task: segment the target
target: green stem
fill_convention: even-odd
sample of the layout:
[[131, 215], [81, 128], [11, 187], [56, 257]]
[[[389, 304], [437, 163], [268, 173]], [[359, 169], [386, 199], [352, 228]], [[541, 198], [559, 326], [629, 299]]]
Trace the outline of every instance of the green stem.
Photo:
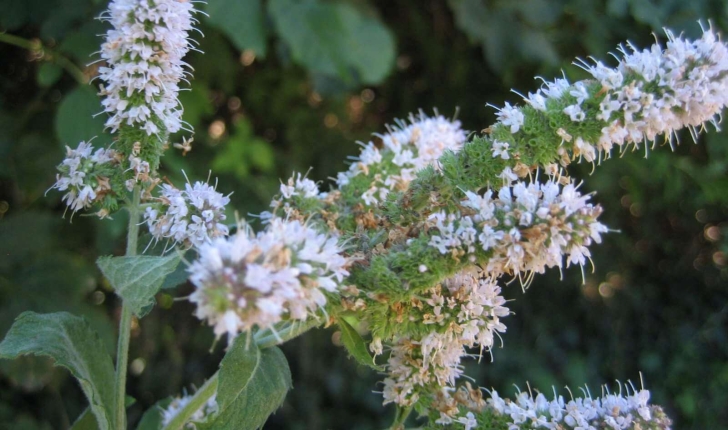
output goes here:
[[208, 401], [217, 391], [219, 370], [203, 384], [190, 399], [188, 403], [177, 413], [163, 429], [164, 430], [180, 430], [188, 422], [192, 415], [205, 405]]
[[394, 421], [391, 425], [390, 430], [404, 430], [404, 425], [408, 417], [412, 411], [414, 406], [409, 406], [403, 409], [398, 407], [397, 410]]
[[[117, 350], [116, 372], [115, 385], [115, 399], [116, 403], [115, 418], [115, 430], [126, 430], [126, 408], [125, 404], [126, 390], [126, 382], [128, 362], [128, 355], [132, 318], [131, 308], [126, 303], [122, 303], [122, 308], [119, 326], [119, 336]], [[140, 212], [139, 207], [141, 192], [140, 186], [136, 186], [133, 191], [133, 196], [131, 204], [127, 207], [129, 212], [129, 219], [126, 256], [133, 256], [137, 254], [137, 246], [139, 231]]]
[[45, 46], [38, 40], [29, 40], [13, 35], [5, 33], [0, 33], [0, 41], [12, 45], [17, 46], [35, 52], [40, 53], [43, 58], [47, 55], [47, 61], [53, 62], [67, 71], [79, 83], [84, 85], [88, 83], [88, 78], [78, 66], [66, 57], [51, 49]]

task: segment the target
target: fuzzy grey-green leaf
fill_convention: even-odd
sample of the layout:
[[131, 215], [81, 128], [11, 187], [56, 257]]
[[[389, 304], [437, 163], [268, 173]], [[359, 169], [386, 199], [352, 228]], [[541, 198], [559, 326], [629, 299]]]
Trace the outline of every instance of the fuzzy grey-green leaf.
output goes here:
[[96, 261], [98, 266], [104, 275], [110, 282], [115, 291], [131, 309], [136, 316], [141, 317], [146, 313], [155, 302], [154, 297], [159, 290], [166, 277], [175, 270], [180, 261], [179, 255], [172, 254], [165, 257], [147, 256], [101, 257]]
[[361, 364], [376, 370], [382, 370], [381, 367], [377, 366], [374, 361], [369, 352], [365, 342], [358, 332], [347, 322], [342, 318], [337, 319], [337, 323], [341, 329], [341, 341], [349, 353], [355, 360]]
[[84, 319], [65, 312], [46, 314], [39, 314], [32, 312], [24, 312], [17, 319], [0, 345], [0, 358], [14, 359], [19, 356], [30, 354], [54, 358], [56, 365], [67, 368], [78, 381], [90, 404], [91, 409], [97, 421], [99, 430], [108, 430], [112, 421], [114, 371], [111, 359], [105, 352], [105, 348], [97, 334]]
[[282, 403], [291, 385], [291, 375], [285, 356], [278, 348], [274, 347], [261, 350], [252, 342], [247, 342], [246, 335], [239, 335], [235, 340], [221, 362], [216, 400], [218, 405], [218, 413], [203, 425], [198, 425], [199, 429], [216, 430], [253, 430], [261, 428], [267, 419]]

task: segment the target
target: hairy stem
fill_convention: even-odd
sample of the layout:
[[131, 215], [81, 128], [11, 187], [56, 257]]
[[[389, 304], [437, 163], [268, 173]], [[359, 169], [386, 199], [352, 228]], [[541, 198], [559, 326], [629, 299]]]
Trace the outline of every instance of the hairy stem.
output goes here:
[[38, 40], [29, 40], [13, 35], [4, 33], [0, 33], [0, 42], [5, 43], [23, 48], [33, 52], [40, 53], [42, 58], [47, 56], [46, 60], [56, 64], [64, 69], [80, 84], [88, 84], [88, 78], [78, 66], [66, 57], [45, 46]]
[[[115, 399], [116, 403], [115, 418], [115, 428], [118, 430], [126, 430], [126, 409], [125, 405], [126, 389], [126, 381], [128, 362], [128, 354], [132, 317], [131, 309], [126, 303], [122, 303], [122, 308], [119, 326], [119, 336], [117, 350], [115, 387]], [[137, 254], [137, 245], [139, 232], [140, 204], [141, 188], [137, 185], [133, 191], [132, 203], [128, 206], [129, 216], [129, 220], [127, 241], [126, 256], [133, 256]]]

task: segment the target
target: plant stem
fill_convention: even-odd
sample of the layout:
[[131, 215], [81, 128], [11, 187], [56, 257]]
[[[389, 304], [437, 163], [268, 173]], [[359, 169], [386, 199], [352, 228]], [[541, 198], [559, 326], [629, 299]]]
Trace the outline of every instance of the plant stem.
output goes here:
[[5, 33], [0, 33], [0, 41], [5, 43], [23, 48], [33, 52], [40, 53], [42, 58], [47, 55], [46, 60], [56, 64], [64, 69], [79, 83], [84, 85], [88, 83], [88, 79], [82, 70], [74, 63], [66, 57], [45, 46], [38, 40], [29, 40], [13, 35]]
[[409, 406], [403, 409], [398, 407], [393, 424], [390, 428], [390, 430], [403, 430], [405, 422], [412, 411], [414, 406]]
[[190, 399], [188, 403], [177, 413], [163, 429], [164, 430], [180, 430], [188, 421], [192, 415], [205, 405], [208, 401], [217, 391], [219, 370], [201, 386]]
[[[126, 389], [126, 382], [128, 362], [128, 354], [132, 317], [132, 313], [130, 308], [126, 303], [122, 302], [121, 316], [119, 326], [119, 336], [117, 350], [115, 387], [115, 399], [116, 403], [115, 418], [115, 430], [126, 430], [126, 409], [125, 405]], [[136, 186], [133, 191], [132, 203], [127, 207], [129, 214], [129, 220], [127, 241], [126, 256], [133, 256], [137, 254], [137, 246], [139, 230], [139, 224], [140, 212], [139, 207], [141, 192], [140, 186]]]

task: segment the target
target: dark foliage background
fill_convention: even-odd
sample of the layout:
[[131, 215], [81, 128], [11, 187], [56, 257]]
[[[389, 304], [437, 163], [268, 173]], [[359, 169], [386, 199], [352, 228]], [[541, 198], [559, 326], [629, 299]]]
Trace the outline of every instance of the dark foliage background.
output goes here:
[[[625, 39], [647, 47], [665, 26], [695, 37], [700, 33], [697, 19], [728, 29], [728, 4], [717, 0], [605, 0], [450, 0], [208, 0], [209, 18], [201, 17], [203, 55], [193, 53], [188, 60], [196, 70], [192, 90], [183, 94], [185, 117], [197, 131], [192, 153], [168, 152], [163, 161], [164, 174], [181, 184], [181, 168], [192, 179], [204, 179], [211, 168], [222, 192], [234, 192], [232, 205], [241, 216], [263, 210], [283, 177], [312, 168], [309, 177], [324, 181], [346, 167], [345, 158], [358, 152], [355, 142], [420, 108], [458, 116], [468, 130], [480, 130], [494, 121], [494, 111], [483, 104], [519, 101], [509, 87], [525, 93], [538, 87], [535, 75], [551, 78], [564, 71], [570, 78], [581, 79], [580, 69], [568, 65], [575, 56], [603, 58]], [[467, 363], [478, 384], [512, 395], [515, 384], [549, 389], [589, 384], [593, 392], [616, 379], [639, 381], [640, 371], [654, 402], [664, 405], [678, 429], [728, 428], [728, 135], [710, 132], [695, 146], [686, 133], [674, 154], [662, 146], [645, 159], [641, 150], [606, 162], [590, 176], [591, 166], [580, 166], [574, 172], [605, 208], [604, 221], [616, 231], [594, 250], [595, 271], [566, 270], [539, 278], [525, 295], [515, 283], [504, 290], [516, 315], [508, 317], [503, 349], [493, 350], [494, 362]], [[97, 50], [104, 24], [94, 19], [105, 6], [101, 0], [0, 0], [0, 42], [13, 35], [31, 42], [27, 48], [0, 43], [0, 334], [23, 309], [44, 312], [64, 310], [85, 316], [101, 333], [112, 352], [119, 304], [93, 264], [97, 256], [123, 251], [124, 213], [109, 221], [66, 214], [58, 193], [44, 193], [51, 184], [65, 147], [101, 134], [103, 119], [89, 116], [101, 110], [93, 90], [60, 66], [66, 57], [89, 78], [96, 73], [90, 54]], [[321, 329], [284, 346], [294, 377], [294, 389], [266, 429], [365, 429], [385, 427], [394, 411], [381, 406], [376, 373], [357, 367], [332, 340], [332, 332]], [[222, 345], [214, 346], [212, 332], [193, 317], [189, 303], [173, 300], [190, 294], [188, 285], [158, 294], [159, 307], [133, 327], [129, 394], [136, 398], [131, 423], [159, 399], [198, 387], [215, 369], [222, 355]], [[85, 405], [81, 390], [69, 376], [41, 358], [0, 362], [0, 429], [67, 429]]]

